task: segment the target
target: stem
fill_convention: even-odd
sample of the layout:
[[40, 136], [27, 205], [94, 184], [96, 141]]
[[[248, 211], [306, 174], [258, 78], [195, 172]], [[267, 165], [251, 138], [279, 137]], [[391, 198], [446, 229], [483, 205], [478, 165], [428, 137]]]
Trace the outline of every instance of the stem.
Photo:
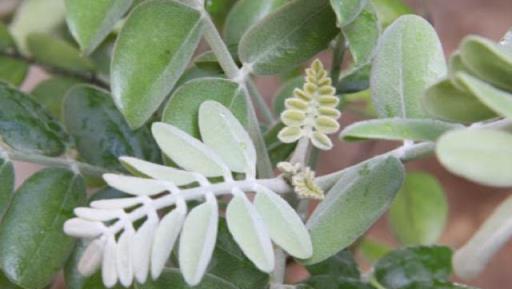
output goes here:
[[286, 255], [283, 250], [277, 247], [275, 249], [275, 266], [274, 270], [271, 275], [271, 281], [270, 279], [271, 284], [270, 287], [271, 289], [276, 288], [282, 288], [284, 281], [286, 273]]
[[[249, 120], [248, 131], [255, 144], [258, 155], [258, 172], [260, 177], [271, 177], [273, 174], [272, 165], [266, 149], [265, 143], [259, 127], [259, 123], [256, 114], [247, 86], [247, 71], [239, 68], [233, 59], [226, 45], [220, 36], [215, 26], [207, 12], [204, 9], [204, 5], [196, 6], [203, 15], [203, 19], [205, 27], [204, 35], [206, 40], [218, 59], [219, 63], [229, 78], [239, 84], [241, 91], [245, 94], [248, 107], [248, 114]], [[196, 1], [196, 3], [201, 1]]]
[[91, 73], [71, 71], [49, 65], [41, 63], [36, 60], [32, 58], [27, 57], [16, 52], [10, 52], [0, 51], [0, 55], [22, 61], [30, 65], [36, 65], [41, 67], [47, 71], [51, 73], [78, 79], [88, 83], [93, 84], [102, 88], [109, 89], [110, 85], [106, 82], [98, 77], [95, 73]]

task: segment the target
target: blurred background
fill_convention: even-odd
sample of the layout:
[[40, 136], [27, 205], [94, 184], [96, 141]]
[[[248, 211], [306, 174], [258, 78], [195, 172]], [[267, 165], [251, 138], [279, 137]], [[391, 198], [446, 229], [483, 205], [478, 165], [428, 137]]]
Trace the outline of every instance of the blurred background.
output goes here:
[[[461, 39], [468, 34], [477, 34], [498, 41], [512, 25], [512, 0], [405, 0], [409, 5], [414, 8], [417, 13], [429, 17], [441, 39], [447, 56], [451, 54], [457, 47]], [[448, 224], [441, 239], [441, 243], [456, 249], [466, 242], [496, 206], [512, 191], [480, 186], [455, 176], [451, 174], [441, 167], [433, 156], [427, 159], [407, 164], [408, 169], [412, 171], [427, 171], [437, 176], [446, 191], [450, 209]], [[335, 148], [320, 157], [318, 175], [325, 174], [364, 160], [371, 156], [388, 150], [397, 145], [392, 143], [374, 142], [348, 143], [335, 140]], [[466, 283], [487, 289], [501, 289], [512, 288], [512, 241], [492, 260], [485, 272], [476, 279]], [[396, 244], [385, 218], [382, 218], [370, 231], [371, 238], [390, 245]], [[263, 77], [257, 79], [257, 83], [270, 105], [273, 96], [279, 85], [279, 81], [275, 78]], [[39, 82], [47, 77], [42, 70], [37, 67], [32, 67], [29, 76], [23, 85], [24, 90], [29, 91]], [[23, 163], [17, 163], [17, 183], [21, 183], [25, 178], [38, 168], [32, 165]], [[346, 125], [360, 118], [360, 117], [347, 111], [342, 117], [342, 126]], [[8, 0], [0, 0], [0, 16], [3, 11], [9, 10], [16, 1]], [[319, 56], [329, 68], [330, 56], [326, 54]]]

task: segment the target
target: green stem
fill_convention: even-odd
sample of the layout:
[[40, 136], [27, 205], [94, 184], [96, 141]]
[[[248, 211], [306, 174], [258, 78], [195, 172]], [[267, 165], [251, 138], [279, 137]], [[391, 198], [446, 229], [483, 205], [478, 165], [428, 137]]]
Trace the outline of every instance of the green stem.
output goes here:
[[272, 165], [266, 149], [266, 146], [260, 129], [259, 124], [250, 94], [246, 84], [247, 78], [246, 72], [242, 69], [239, 68], [233, 59], [226, 45], [220, 36], [213, 22], [210, 17], [204, 9], [203, 6], [199, 6], [203, 15], [205, 29], [204, 34], [206, 40], [218, 59], [219, 63], [229, 78], [239, 83], [241, 89], [245, 94], [248, 107], [248, 113], [249, 121], [248, 130], [255, 144], [258, 155], [258, 172], [260, 177], [267, 178], [273, 175]]

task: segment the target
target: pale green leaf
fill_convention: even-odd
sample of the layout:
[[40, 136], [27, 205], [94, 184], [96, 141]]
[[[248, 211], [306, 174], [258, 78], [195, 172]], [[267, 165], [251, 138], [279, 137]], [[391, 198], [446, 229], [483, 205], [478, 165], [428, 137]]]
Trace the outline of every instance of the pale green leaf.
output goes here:
[[403, 0], [370, 0], [375, 7], [377, 11], [378, 17], [380, 22], [383, 27], [386, 27], [396, 20], [398, 18], [403, 15], [409, 14], [413, 14], [414, 12], [410, 7], [405, 4]]
[[418, 16], [408, 15], [401, 17], [385, 30], [380, 40], [374, 60], [370, 80], [373, 100], [379, 116], [384, 117], [421, 118], [426, 116], [419, 99], [424, 93], [427, 88], [446, 75], [446, 64], [440, 40], [432, 26], [424, 19]]
[[212, 149], [186, 133], [171, 125], [159, 122], [152, 124], [153, 136], [163, 152], [176, 163], [184, 169], [202, 174], [207, 177], [223, 176], [226, 171], [227, 167], [217, 154]]
[[499, 205], [488, 219], [483, 224], [472, 238], [454, 254], [453, 263], [455, 273], [460, 277], [466, 279], [471, 279], [476, 277], [483, 271], [490, 260], [512, 237], [512, 197], [509, 197]]
[[456, 174], [482, 184], [500, 187], [508, 187], [512, 186], [512, 135], [502, 131], [478, 129], [467, 129], [449, 132], [441, 137], [438, 141], [436, 148], [436, 153], [439, 160], [447, 169]]
[[340, 134], [340, 138], [351, 141], [357, 140], [372, 139], [399, 140], [430, 141], [434, 141], [445, 132], [450, 130], [464, 128], [460, 125], [436, 120], [424, 119], [412, 119], [392, 118], [390, 119], [377, 119], [357, 122], [346, 127]]
[[239, 45], [239, 55], [242, 62], [251, 67], [253, 72], [257, 74], [272, 74], [289, 70], [310, 58], [328, 46], [329, 41], [335, 37], [338, 31], [335, 25], [335, 16], [327, 0], [295, 0], [288, 3], [277, 11], [271, 14], [249, 29], [242, 38]]
[[13, 165], [11, 161], [0, 157], [0, 223], [2, 218], [2, 217], [7, 210], [9, 206], [14, 193], [15, 175], [14, 169]]
[[257, 193], [254, 202], [257, 210], [266, 226], [273, 241], [282, 248], [289, 254], [300, 259], [310, 258], [313, 252], [310, 236], [302, 221], [293, 208], [281, 197], [265, 188], [260, 188]]
[[[357, 17], [349, 24], [341, 28], [347, 43], [354, 61], [356, 65], [363, 65], [368, 63], [372, 58], [378, 42], [380, 31], [380, 27], [375, 9], [371, 3], [368, 3]], [[358, 2], [365, 2], [367, 1], [355, 0]], [[341, 1], [339, 0], [330, 0], [333, 1]], [[346, 0], [341, 0], [342, 2]]]
[[[363, 91], [369, 89], [369, 78], [371, 65], [369, 64], [359, 66], [352, 66], [351, 68], [344, 70], [341, 74], [336, 87], [338, 93], [354, 93]], [[344, 98], [345, 100], [349, 101], [351, 100], [346, 98], [350, 97], [345, 95]]]
[[500, 42], [500, 45], [507, 49], [508, 51], [512, 51], [512, 28], [510, 28], [506, 34], [505, 34]]
[[185, 220], [180, 238], [179, 253], [179, 261], [180, 269], [187, 283], [192, 286], [199, 284], [205, 273], [214, 249], [218, 227], [218, 209], [215, 201], [208, 201], [194, 208], [189, 214]]
[[190, 184], [197, 181], [196, 177], [193, 173], [186, 171], [180, 170], [167, 166], [157, 164], [143, 160], [131, 157], [124, 156], [119, 158], [119, 160], [124, 167], [134, 174], [139, 174], [143, 176], [150, 177], [159, 180], [168, 181], [173, 183], [177, 186], [181, 186], [185, 185]]
[[510, 93], [494, 87], [491, 85], [468, 74], [462, 73], [458, 73], [456, 76], [456, 81], [475, 96], [484, 104], [500, 115], [508, 118], [512, 118], [512, 93]]
[[448, 212], [448, 206], [444, 191], [439, 182], [432, 176], [425, 173], [413, 172], [407, 174], [404, 184], [402, 188], [397, 195], [389, 211], [389, 222], [396, 236], [403, 245], [431, 245], [436, 243], [444, 230], [446, 224]]
[[87, 0], [66, 0], [66, 15], [67, 23], [71, 33], [77, 41], [84, 52], [87, 55], [94, 51], [107, 36], [111, 31], [117, 22], [128, 10], [134, 0], [97, 0], [93, 1]]
[[264, 272], [271, 273], [274, 269], [274, 254], [271, 240], [267, 231], [266, 227], [254, 206], [242, 192], [238, 195], [235, 195], [228, 205], [226, 212], [226, 219], [229, 230], [233, 237], [244, 253], [254, 264], [257, 268]]
[[185, 218], [185, 213], [180, 210], [176, 209], [164, 216], [161, 220], [155, 232], [152, 248], [151, 259], [151, 274], [153, 279], [156, 280], [160, 275], [164, 269], [173, 249], [183, 225]]
[[398, 159], [390, 157], [385, 159], [380, 159], [370, 164], [364, 165], [342, 176], [327, 194], [325, 199], [319, 204], [308, 221], [307, 226], [311, 235], [313, 246], [313, 256], [305, 261], [308, 264], [318, 263], [337, 253], [354, 242], [387, 210], [401, 186], [404, 178], [404, 168]]
[[245, 97], [239, 89], [238, 84], [229, 80], [218, 78], [203, 78], [190, 81], [179, 87], [173, 94], [165, 106], [162, 116], [162, 121], [171, 124], [197, 138], [200, 138], [199, 121], [199, 107], [205, 101], [210, 100], [218, 102], [225, 106], [235, 115], [239, 122], [245, 125], [247, 122], [247, 109]]
[[123, 114], [132, 128], [137, 128], [146, 122], [157, 109], [166, 96], [173, 88], [176, 82], [184, 71], [193, 54], [201, 36], [202, 26], [199, 12], [181, 3], [165, 0], [155, 0], [142, 3], [135, 8], [124, 25], [117, 40], [112, 61], [111, 72], [112, 92], [115, 103]]
[[363, 10], [367, 4], [369, 0], [329, 0], [332, 8], [336, 14], [338, 26], [343, 27], [353, 22], [359, 15]]
[[512, 53], [501, 46], [485, 38], [477, 36], [469, 36], [464, 39], [460, 48], [460, 53], [464, 66], [475, 76], [505, 90], [512, 91], [512, 85], [510, 81], [512, 77]]
[[470, 123], [489, 119], [496, 116], [494, 112], [487, 107], [468, 91], [463, 90], [459, 87], [455, 86], [449, 79], [444, 79], [428, 88], [422, 100], [423, 106], [426, 112], [436, 118], [444, 120], [465, 123]]
[[24, 0], [17, 10], [13, 20], [9, 28], [18, 48], [24, 55], [29, 53], [26, 42], [28, 35], [35, 33], [49, 33], [56, 30], [60, 25], [64, 23], [66, 10], [65, 7], [64, 0]]
[[202, 103], [199, 110], [199, 125], [203, 142], [214, 150], [223, 160], [227, 164], [231, 171], [236, 172], [245, 173], [254, 177], [256, 164], [256, 151], [250, 137], [245, 129], [231, 112], [220, 103], [213, 101], [207, 101]]

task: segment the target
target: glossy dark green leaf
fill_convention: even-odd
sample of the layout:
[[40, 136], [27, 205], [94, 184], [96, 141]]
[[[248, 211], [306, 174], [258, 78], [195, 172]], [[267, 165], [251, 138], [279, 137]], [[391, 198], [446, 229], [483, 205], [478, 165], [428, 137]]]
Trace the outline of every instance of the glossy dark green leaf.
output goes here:
[[413, 287], [407, 287], [415, 283], [432, 284], [436, 282], [447, 282], [451, 272], [451, 262], [452, 252], [448, 247], [437, 246], [427, 247], [410, 247], [394, 251], [387, 255], [377, 262], [374, 268], [374, 275], [379, 283], [387, 289], [394, 289], [415, 288]]
[[501, 46], [485, 38], [477, 36], [469, 36], [464, 39], [460, 47], [460, 54], [465, 67], [474, 75], [504, 90], [512, 91], [512, 85], [510, 81], [512, 74], [512, 53]]
[[5, 84], [0, 83], [0, 134], [3, 141], [16, 150], [24, 152], [56, 156], [64, 152], [66, 144], [68, 138], [61, 125], [45, 110], [29, 96]]
[[6, 159], [0, 158], [0, 224], [3, 215], [7, 210], [14, 192], [15, 176], [14, 168], [13, 167], [12, 162]]
[[323, 275], [328, 275], [334, 278], [341, 276], [346, 277], [360, 279], [360, 274], [357, 263], [351, 253], [346, 250], [344, 250], [331, 257], [326, 260], [316, 264], [307, 266], [306, 267], [309, 273], [314, 276]]
[[250, 28], [242, 38], [239, 45], [239, 57], [245, 65], [249, 65], [255, 74], [272, 74], [289, 70], [310, 58], [327, 47], [329, 42], [335, 37], [338, 31], [335, 25], [335, 16], [327, 0], [295, 0], [290, 2], [277, 11], [271, 14], [255, 25]]
[[245, 98], [243, 94], [239, 89], [238, 84], [229, 80], [217, 78], [201, 78], [187, 82], [175, 91], [165, 106], [162, 116], [162, 120], [173, 125], [197, 138], [200, 136], [198, 125], [198, 115], [199, 107], [205, 100], [213, 100], [218, 102], [229, 108], [242, 124], [247, 124], [247, 110]]
[[368, 0], [329, 0], [332, 8], [336, 14], [337, 22], [339, 27], [343, 27], [353, 22], [360, 14], [368, 3]]
[[279, 162], [287, 160], [294, 150], [297, 144], [296, 143], [286, 144], [281, 142], [278, 138], [278, 134], [283, 127], [284, 129], [284, 125], [281, 121], [272, 126], [266, 133], [265, 131], [264, 137], [268, 153], [271, 161], [274, 166]]
[[485, 129], [470, 129], [452, 131], [445, 134], [438, 140], [436, 147], [436, 154], [442, 165], [452, 172], [456, 174], [479, 183], [491, 186], [506, 187], [512, 186], [512, 135], [504, 131]]
[[426, 114], [421, 105], [420, 98], [427, 88], [446, 75], [447, 69], [443, 50], [439, 39], [433, 27], [424, 19], [418, 16], [409, 15], [402, 16], [386, 29], [379, 41], [379, 45], [373, 62], [370, 81], [373, 101], [380, 117], [424, 118]]
[[21, 287], [37, 289], [45, 287], [64, 264], [74, 245], [74, 240], [70, 237], [65, 235], [62, 228], [65, 221], [73, 216], [72, 212], [75, 207], [82, 205], [85, 199], [85, 186], [81, 177], [66, 169], [54, 168], [48, 168], [40, 171], [30, 177], [16, 192], [11, 205], [6, 213], [0, 226], [0, 264], [7, 277], [14, 283]]
[[[377, 45], [380, 33], [380, 26], [375, 9], [371, 3], [368, 3], [357, 17], [349, 24], [341, 28], [344, 35], [354, 61], [358, 65], [363, 65], [369, 62]], [[341, 0], [333, 0], [337, 2]]]
[[377, 11], [378, 17], [380, 22], [383, 27], [386, 27], [396, 20], [400, 16], [408, 14], [413, 14], [414, 12], [410, 7], [405, 4], [403, 0], [371, 0]]
[[306, 264], [314, 264], [324, 260], [350, 245], [359, 237], [387, 210], [401, 186], [404, 178], [404, 168], [398, 159], [392, 157], [378, 160], [370, 164], [364, 165], [342, 176], [328, 192], [326, 197], [317, 207], [308, 221], [307, 226], [310, 231], [313, 244], [314, 253], [312, 258], [306, 260]]
[[29, 68], [29, 64], [27, 62], [5, 56], [0, 56], [0, 80], [8, 83], [12, 85], [17, 86], [21, 85], [25, 79]]
[[337, 93], [353, 93], [365, 90], [369, 88], [369, 78], [371, 65], [367, 64], [362, 66], [353, 67], [343, 72], [340, 76], [340, 78], [337, 83]]
[[358, 122], [352, 124], [346, 127], [340, 134], [340, 138], [351, 141], [370, 139], [399, 140], [430, 141], [434, 141], [444, 133], [450, 130], [463, 128], [462, 125], [435, 120], [425, 119], [413, 119], [391, 118], [384, 119], [377, 119]]
[[462, 73], [458, 73], [456, 76], [457, 83], [464, 87], [468, 91], [478, 98], [481, 102], [494, 111], [500, 115], [508, 118], [512, 118], [512, 93], [496, 88], [491, 85], [468, 74]]
[[446, 224], [448, 213], [448, 206], [444, 191], [442, 187], [435, 177], [425, 173], [413, 172], [407, 174], [405, 181], [403, 186], [397, 195], [389, 211], [389, 221], [395, 235], [402, 244], [409, 245], [430, 245], [436, 243], [444, 230]]
[[14, 47], [15, 45], [14, 41], [9, 31], [8, 32], [8, 27], [2, 22], [0, 20], [0, 51], [5, 51], [6, 49]]
[[27, 39], [28, 48], [34, 59], [40, 63], [62, 69], [80, 72], [86, 72], [94, 70], [95, 66], [91, 60], [80, 55], [80, 51], [69, 43], [48, 34], [30, 34]]
[[257, 269], [250, 260], [246, 257], [232, 237], [228, 229], [225, 219], [221, 218], [219, 221], [219, 226], [216, 245], [212, 259], [211, 259], [208, 272], [230, 282], [238, 288], [241, 289], [263, 289], [268, 285], [269, 275], [262, 272]]
[[137, 284], [134, 288], [139, 289], [193, 289], [239, 289], [235, 285], [221, 278], [211, 274], [206, 274], [199, 285], [192, 287], [188, 286], [183, 279], [180, 271], [176, 269], [164, 269], [162, 274], [157, 281], [149, 281], [142, 285]]
[[167, 95], [171, 91], [188, 64], [200, 39], [202, 28], [199, 12], [183, 4], [167, 0], [154, 0], [142, 3], [135, 8], [124, 25], [116, 43], [111, 69], [112, 92], [114, 101], [132, 128], [137, 128], [143, 125], [157, 109]]
[[122, 168], [118, 160], [119, 156], [131, 156], [155, 162], [159, 160], [159, 151], [147, 128], [143, 128], [133, 131], [116, 108], [110, 96], [107, 92], [89, 85], [75, 85], [67, 94], [63, 107], [63, 114], [64, 122], [69, 133], [73, 136], [81, 158], [87, 162], [96, 165], [117, 170]]
[[422, 100], [423, 107], [428, 114], [440, 119], [450, 121], [465, 123], [477, 122], [495, 117], [496, 115], [492, 110], [487, 107], [473, 95], [469, 92], [465, 91], [461, 88], [454, 85], [449, 79], [445, 79], [428, 88]]
[[224, 27], [224, 38], [228, 47], [234, 51], [237, 51], [238, 44], [243, 35], [250, 27], [281, 6], [287, 2], [287, 0], [268, 0], [264, 1], [258, 0], [241, 0], [235, 3], [235, 4], [228, 14]]
[[290, 79], [283, 83], [277, 92], [273, 99], [272, 107], [275, 115], [278, 116], [285, 110], [285, 100], [293, 96], [293, 92], [295, 88], [301, 88], [304, 83], [304, 76], [300, 75]]
[[66, 9], [67, 23], [71, 33], [77, 41], [86, 55], [90, 54], [107, 36], [117, 22], [128, 10], [134, 0], [96, 0], [91, 2], [90, 0], [66, 0]]
[[62, 77], [54, 77], [41, 82], [32, 90], [31, 94], [35, 100], [39, 103], [55, 117], [60, 118], [64, 98], [67, 92], [71, 87], [80, 82], [77, 80], [72, 78]]

